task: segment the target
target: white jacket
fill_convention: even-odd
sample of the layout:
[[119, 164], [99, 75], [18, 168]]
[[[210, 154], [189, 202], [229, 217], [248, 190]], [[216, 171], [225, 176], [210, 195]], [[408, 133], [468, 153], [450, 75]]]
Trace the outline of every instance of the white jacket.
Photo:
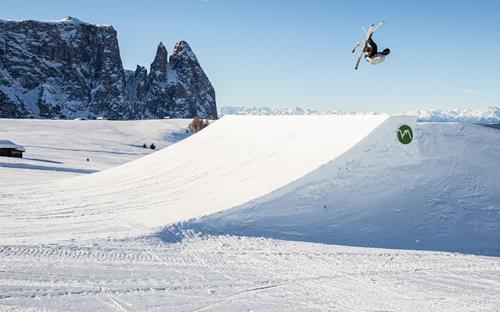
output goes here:
[[373, 57], [366, 57], [367, 62], [368, 62], [373, 65], [375, 65], [379, 64], [383, 62], [386, 56], [380, 53], [376, 53]]

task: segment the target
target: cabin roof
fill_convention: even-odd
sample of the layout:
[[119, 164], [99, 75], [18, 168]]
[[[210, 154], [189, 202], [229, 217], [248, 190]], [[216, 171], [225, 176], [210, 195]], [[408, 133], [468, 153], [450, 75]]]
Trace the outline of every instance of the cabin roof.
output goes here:
[[25, 152], [25, 151], [24, 147], [21, 146], [16, 144], [11, 141], [7, 140], [1, 140], [0, 138], [0, 149], [14, 149], [18, 151]]

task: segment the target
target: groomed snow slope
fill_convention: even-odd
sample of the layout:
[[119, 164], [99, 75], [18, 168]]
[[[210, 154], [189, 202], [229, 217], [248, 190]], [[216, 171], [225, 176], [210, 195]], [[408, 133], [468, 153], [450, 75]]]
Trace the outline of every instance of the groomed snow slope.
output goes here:
[[395, 131], [401, 122], [398, 118], [391, 117], [356, 146], [327, 164], [304, 177], [268, 195], [236, 208], [197, 220], [179, 224], [165, 231], [164, 238], [168, 240], [173, 231], [189, 229], [204, 233], [219, 233], [349, 245], [390, 248], [437, 250], [500, 256], [500, 131], [480, 126], [454, 123], [417, 123], [414, 127], [414, 141], [408, 145], [400, 144], [395, 138]]
[[90, 175], [54, 181], [44, 185], [3, 187], [0, 199], [0, 238], [2, 243], [29, 243], [130, 236], [150, 233], [173, 223], [206, 215], [238, 206], [263, 196], [298, 179], [340, 156], [361, 141], [375, 129], [394, 117], [384, 115], [372, 116], [285, 116], [281, 117], [231, 116], [223, 118], [201, 132], [163, 150], [117, 167]]
[[247, 237], [218, 236], [189, 238], [175, 244], [168, 244], [152, 239], [143, 239], [94, 241], [84, 244], [74, 242], [61, 244], [0, 246], [0, 311], [50, 312], [73, 311], [159, 312], [164, 311], [188, 312], [199, 311], [227, 312], [238, 311], [302, 311], [306, 312], [341, 311], [497, 311], [500, 304], [500, 258], [436, 252], [362, 248]]

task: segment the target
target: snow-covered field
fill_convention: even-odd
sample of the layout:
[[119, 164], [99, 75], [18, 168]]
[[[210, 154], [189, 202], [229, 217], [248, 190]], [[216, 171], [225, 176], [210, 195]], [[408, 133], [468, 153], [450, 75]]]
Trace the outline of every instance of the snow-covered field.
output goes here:
[[25, 147], [27, 151], [22, 159], [0, 157], [0, 186], [17, 182], [33, 183], [35, 180], [43, 182], [57, 178], [61, 178], [96, 172], [113, 167], [149, 154], [153, 150], [141, 148], [145, 142], [148, 146], [153, 143], [160, 149], [187, 137], [186, 129], [190, 121], [185, 119], [167, 120], [125, 121], [90, 120], [70, 120], [0, 119], [0, 139], [7, 139], [15, 142]]
[[[188, 121], [169, 120], [136, 122], [0, 120], [0, 135], [26, 147], [25, 160], [0, 159], [0, 311], [391, 311], [496, 311], [500, 309], [500, 171], [500, 130], [456, 123], [415, 123], [411, 118], [383, 115], [329, 116], [226, 116], [199, 133], [170, 146], [184, 136]], [[410, 124], [414, 131], [414, 142], [404, 146], [397, 141], [396, 130], [402, 124]], [[164, 149], [154, 153], [136, 146], [151, 142]]]

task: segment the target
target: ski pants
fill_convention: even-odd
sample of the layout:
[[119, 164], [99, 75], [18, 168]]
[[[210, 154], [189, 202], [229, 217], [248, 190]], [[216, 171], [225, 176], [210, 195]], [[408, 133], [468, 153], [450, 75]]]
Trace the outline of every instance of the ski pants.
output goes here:
[[374, 41], [373, 41], [371, 37], [370, 37], [367, 42], [367, 46], [364, 52], [365, 52], [368, 54], [365, 56], [370, 58], [372, 57], [376, 54], [378, 53], [378, 48]]

